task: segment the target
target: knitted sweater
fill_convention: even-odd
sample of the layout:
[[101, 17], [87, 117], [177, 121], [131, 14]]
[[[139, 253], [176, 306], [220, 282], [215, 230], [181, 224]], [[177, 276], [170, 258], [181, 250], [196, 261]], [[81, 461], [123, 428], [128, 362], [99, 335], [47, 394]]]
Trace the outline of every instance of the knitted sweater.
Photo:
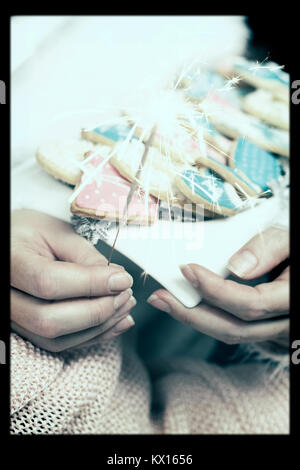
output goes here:
[[275, 362], [252, 361], [221, 367], [206, 361], [187, 358], [179, 358], [163, 362], [159, 360], [159, 366], [146, 367], [142, 360], [136, 353], [134, 335], [130, 332], [121, 337], [96, 346], [59, 353], [51, 353], [40, 349], [15, 334], [11, 334], [11, 434], [287, 434], [289, 430], [289, 374], [287, 368], [278, 368]]

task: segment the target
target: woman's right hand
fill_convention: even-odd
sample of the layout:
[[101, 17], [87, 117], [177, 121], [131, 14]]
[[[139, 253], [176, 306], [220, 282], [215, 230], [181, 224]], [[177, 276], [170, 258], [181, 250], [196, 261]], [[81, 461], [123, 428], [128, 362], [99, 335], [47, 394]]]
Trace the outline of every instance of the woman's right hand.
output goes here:
[[39, 347], [54, 352], [59, 352], [70, 348], [86, 346], [110, 339], [128, 330], [134, 323], [130, 311], [136, 303], [131, 290], [133, 279], [121, 266], [112, 264], [108, 267], [106, 258], [88, 241], [75, 233], [71, 225], [46, 214], [31, 210], [18, 210], [12, 213], [11, 226], [11, 318], [13, 330]]

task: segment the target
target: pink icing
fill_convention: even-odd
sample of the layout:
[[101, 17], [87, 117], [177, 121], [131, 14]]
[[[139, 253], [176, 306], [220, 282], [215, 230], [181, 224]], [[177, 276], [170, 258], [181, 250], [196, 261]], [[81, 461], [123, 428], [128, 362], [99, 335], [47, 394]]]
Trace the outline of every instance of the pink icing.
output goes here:
[[[102, 169], [90, 183], [86, 184], [76, 199], [76, 205], [81, 208], [86, 209], [91, 209], [96, 211], [96, 215], [103, 216], [109, 213], [110, 217], [115, 217], [118, 221], [123, 214], [127, 198], [131, 185], [108, 161], [104, 165]], [[134, 217], [137, 221], [143, 222], [148, 217], [152, 220], [156, 218], [158, 210], [158, 200], [150, 195], [147, 199], [141, 190], [137, 190], [133, 196], [128, 209], [128, 218]], [[97, 155], [90, 160], [89, 164], [96, 167], [104, 160], [104, 157]]]
[[218, 104], [226, 108], [230, 108], [234, 110], [239, 111], [239, 109], [231, 102], [225, 98], [220, 94], [216, 92], [209, 92], [206, 97], [205, 100], [206, 102], [210, 102], [216, 104]]
[[[196, 154], [200, 155], [202, 154], [200, 144], [194, 139], [186, 137], [182, 138], [182, 136], [178, 133], [174, 133], [174, 140], [162, 138], [158, 132], [155, 136], [159, 139], [169, 145], [179, 149], [179, 154], [182, 150], [182, 152], [186, 152], [192, 155], [196, 153]], [[216, 149], [215, 149], [210, 145], [206, 144], [206, 151], [207, 155], [213, 158], [222, 164], [226, 164], [226, 156]], [[228, 140], [228, 148], [231, 143], [232, 142], [224, 137], [224, 140]]]

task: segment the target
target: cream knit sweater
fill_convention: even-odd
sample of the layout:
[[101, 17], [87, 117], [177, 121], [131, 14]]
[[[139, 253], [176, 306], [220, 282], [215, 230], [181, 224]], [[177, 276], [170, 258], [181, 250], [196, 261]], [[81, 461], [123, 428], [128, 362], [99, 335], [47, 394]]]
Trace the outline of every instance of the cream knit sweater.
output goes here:
[[58, 353], [49, 353], [38, 348], [15, 334], [11, 334], [11, 434], [287, 434], [289, 430], [289, 373], [287, 367], [279, 366], [277, 361], [252, 361], [221, 367], [204, 361], [185, 358], [161, 362], [159, 368], [148, 369], [135, 351], [134, 335], [129, 333], [98, 346]]

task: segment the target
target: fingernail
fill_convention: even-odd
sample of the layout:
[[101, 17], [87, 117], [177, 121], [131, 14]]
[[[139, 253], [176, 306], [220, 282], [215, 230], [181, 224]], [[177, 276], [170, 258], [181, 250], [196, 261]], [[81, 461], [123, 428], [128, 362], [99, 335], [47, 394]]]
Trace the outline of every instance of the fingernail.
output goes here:
[[242, 251], [232, 256], [229, 261], [227, 265], [227, 268], [235, 274], [240, 277], [242, 277], [250, 271], [252, 271], [256, 265], [257, 265], [258, 261], [254, 254], [248, 250], [242, 250]]
[[147, 300], [148, 304], [149, 303], [156, 308], [158, 308], [158, 309], [166, 312], [170, 312], [171, 310], [170, 306], [165, 302], [159, 298], [156, 294], [152, 294]]
[[136, 304], [137, 303], [135, 298], [132, 295], [127, 302], [121, 306], [121, 308], [117, 311], [117, 315], [118, 317], [123, 315], [125, 313], [133, 308]]
[[123, 319], [116, 324], [113, 328], [113, 330], [115, 333], [119, 333], [123, 332], [127, 330], [135, 324], [134, 320], [131, 315], [129, 315]]
[[110, 263], [110, 267], [116, 267], [123, 270], [126, 269], [122, 266], [114, 263]]
[[110, 276], [110, 277], [108, 281], [108, 286], [111, 292], [112, 291], [116, 291], [123, 290], [132, 286], [133, 282], [133, 278], [127, 273], [115, 273]]
[[189, 265], [180, 265], [179, 267], [183, 274], [191, 283], [194, 287], [199, 287], [199, 283], [198, 280], [193, 271], [190, 267]]
[[127, 290], [123, 292], [114, 298], [114, 306], [115, 310], [119, 309], [124, 303], [128, 301], [132, 294], [132, 290], [131, 289], [127, 289]]

